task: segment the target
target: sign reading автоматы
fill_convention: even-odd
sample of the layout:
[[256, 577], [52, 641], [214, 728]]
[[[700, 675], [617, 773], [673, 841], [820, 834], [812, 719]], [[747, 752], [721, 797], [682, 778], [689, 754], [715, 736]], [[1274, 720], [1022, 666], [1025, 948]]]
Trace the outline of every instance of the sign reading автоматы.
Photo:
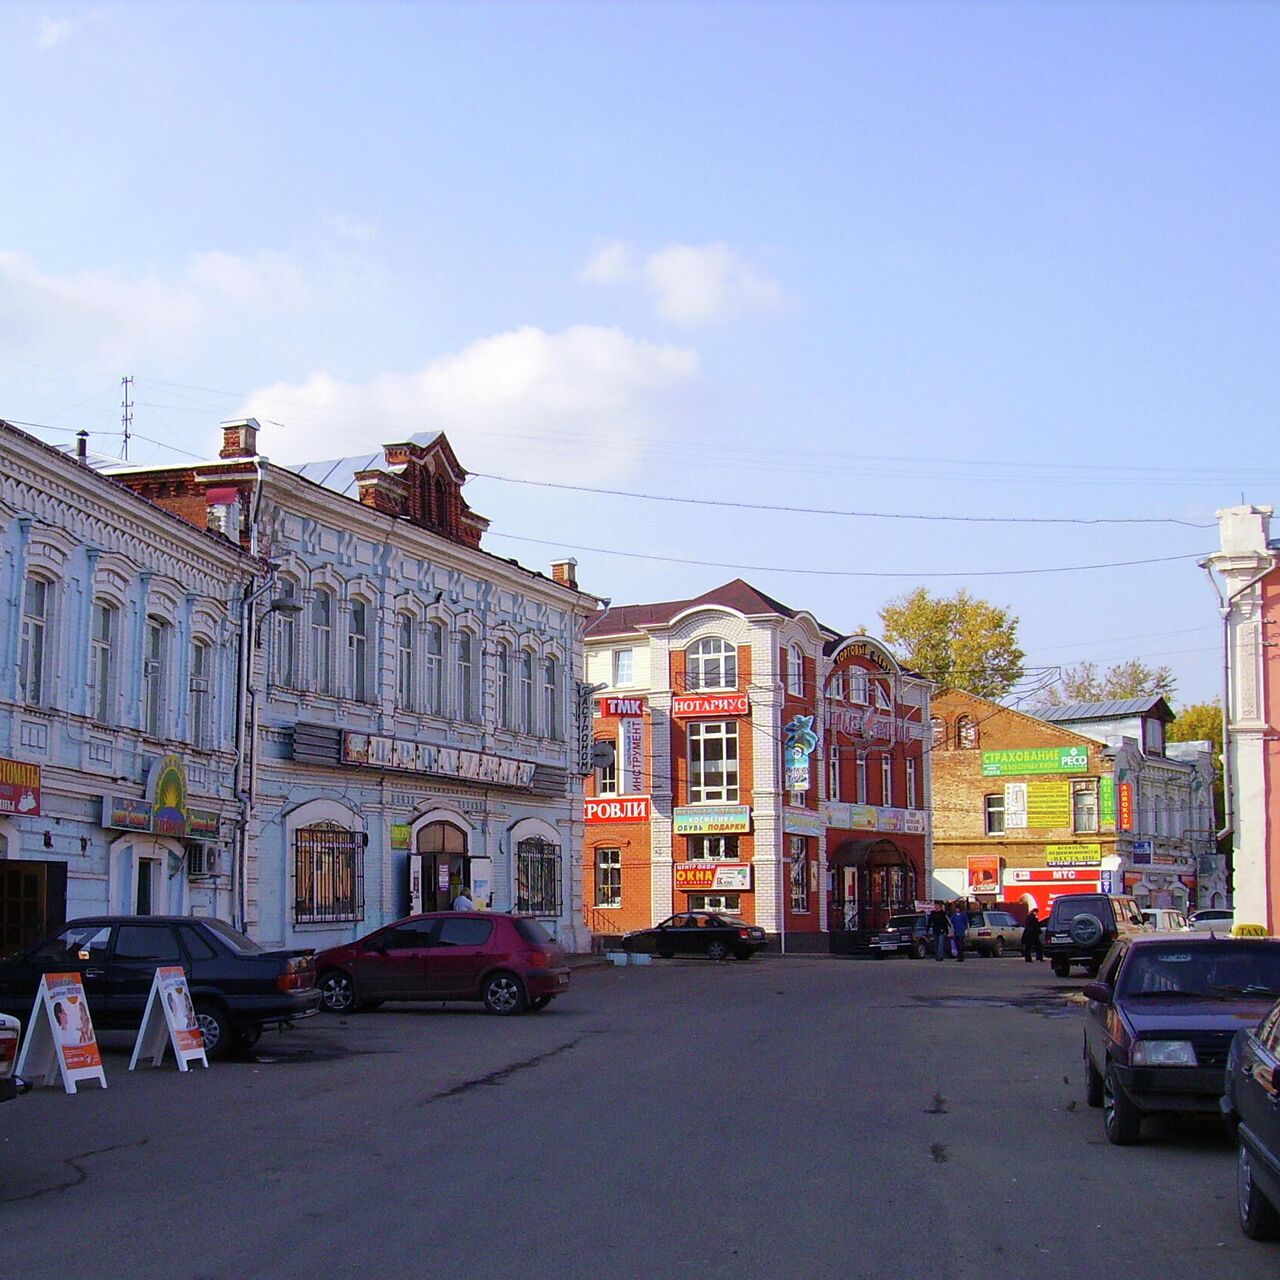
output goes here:
[[982, 775], [986, 777], [1081, 772], [1086, 772], [1089, 766], [1088, 747], [1045, 747], [1014, 749], [982, 752]]

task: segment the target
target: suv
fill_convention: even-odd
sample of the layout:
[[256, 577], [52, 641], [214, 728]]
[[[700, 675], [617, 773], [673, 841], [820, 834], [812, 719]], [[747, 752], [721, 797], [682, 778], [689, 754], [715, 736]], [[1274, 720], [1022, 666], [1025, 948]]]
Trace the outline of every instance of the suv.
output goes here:
[[1020, 948], [1022, 927], [1012, 915], [1005, 911], [991, 910], [969, 911], [969, 926], [965, 935], [966, 949], [985, 956], [1002, 957], [1008, 949], [1016, 952]]
[[197, 1023], [209, 1058], [223, 1057], [235, 1047], [249, 1048], [266, 1026], [286, 1026], [318, 1012], [320, 1000], [311, 950], [268, 950], [222, 921], [210, 918], [149, 916], [103, 916], [74, 920], [44, 942], [0, 964], [0, 1013], [29, 1014], [44, 973], [79, 972], [96, 1029], [136, 1030], [141, 1024], [157, 966], [181, 965], [187, 973]]
[[1082, 965], [1091, 976], [1096, 975], [1104, 957], [1117, 939], [1146, 933], [1150, 931], [1135, 899], [1128, 895], [1083, 893], [1060, 896], [1054, 900], [1044, 931], [1044, 950], [1056, 977], [1068, 977], [1072, 963]]
[[871, 937], [870, 947], [881, 956], [903, 952], [912, 958], [923, 958], [930, 953], [930, 942], [927, 931], [927, 916], [924, 912], [891, 916], [883, 928]]

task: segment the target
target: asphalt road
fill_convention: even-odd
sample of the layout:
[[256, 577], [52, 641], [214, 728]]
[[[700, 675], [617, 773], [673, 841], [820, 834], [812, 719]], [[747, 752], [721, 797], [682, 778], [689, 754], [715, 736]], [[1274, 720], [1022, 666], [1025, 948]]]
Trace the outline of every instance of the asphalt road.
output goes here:
[[1089, 1280], [1093, 1277], [1274, 1279], [1280, 1248], [1246, 1241], [1235, 1223], [1233, 1150], [1214, 1122], [1150, 1123], [1141, 1147], [1113, 1149], [1083, 1097], [1079, 1012], [1062, 998], [1073, 987], [1015, 959], [947, 963], [763, 957], [746, 964], [682, 961], [577, 971], [571, 992], [540, 1014], [500, 1020], [468, 1007], [405, 1006], [341, 1020], [325, 1016], [261, 1042], [255, 1058], [180, 1075], [172, 1065], [128, 1074], [125, 1040], [105, 1056], [110, 1089], [46, 1090], [0, 1107], [0, 1276], [229, 1280], [351, 1276], [689, 1278], [747, 1277]]

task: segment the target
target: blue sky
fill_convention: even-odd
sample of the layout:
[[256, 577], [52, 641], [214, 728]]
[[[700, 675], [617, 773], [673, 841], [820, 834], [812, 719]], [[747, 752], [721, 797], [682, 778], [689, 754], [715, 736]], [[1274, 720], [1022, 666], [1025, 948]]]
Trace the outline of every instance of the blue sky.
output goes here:
[[[100, 453], [119, 454], [120, 376], [135, 377], [133, 461], [210, 454], [220, 419], [249, 412], [263, 421], [262, 449], [282, 462], [337, 455], [440, 427], [469, 468], [488, 475], [753, 504], [967, 517], [1179, 520], [1185, 523], [1039, 525], [869, 519], [666, 504], [473, 478], [467, 496], [494, 523], [487, 546], [535, 566], [574, 553], [583, 586], [618, 602], [687, 597], [736, 575], [840, 628], [875, 627], [883, 601], [912, 588], [967, 589], [1014, 610], [1032, 667], [1141, 657], [1175, 667], [1181, 702], [1213, 697], [1218, 689], [1215, 600], [1194, 559], [1216, 545], [1215, 508], [1277, 497], [1277, 248], [1280, 10], [1271, 5], [967, 4], [424, 4], [8, 5], [0, 7], [6, 196], [0, 207], [0, 414], [60, 443], [83, 425]], [[1183, 558], [1072, 574], [1042, 569]]]

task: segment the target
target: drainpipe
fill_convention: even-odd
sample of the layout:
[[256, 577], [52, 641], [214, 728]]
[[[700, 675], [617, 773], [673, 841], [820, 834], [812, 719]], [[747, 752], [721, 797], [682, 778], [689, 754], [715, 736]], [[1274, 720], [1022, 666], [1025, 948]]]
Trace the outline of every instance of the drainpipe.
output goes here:
[[1204, 569], [1219, 599], [1219, 612], [1222, 620], [1223, 644], [1222, 676], [1223, 682], [1222, 717], [1223, 746], [1224, 826], [1217, 832], [1215, 843], [1234, 834], [1234, 817], [1233, 774], [1230, 761], [1230, 738], [1231, 676], [1230, 620], [1236, 602], [1243, 594], [1257, 585], [1275, 569], [1274, 562], [1231, 594], [1225, 594], [1214, 575], [1210, 560], [1198, 561], [1198, 567]]

